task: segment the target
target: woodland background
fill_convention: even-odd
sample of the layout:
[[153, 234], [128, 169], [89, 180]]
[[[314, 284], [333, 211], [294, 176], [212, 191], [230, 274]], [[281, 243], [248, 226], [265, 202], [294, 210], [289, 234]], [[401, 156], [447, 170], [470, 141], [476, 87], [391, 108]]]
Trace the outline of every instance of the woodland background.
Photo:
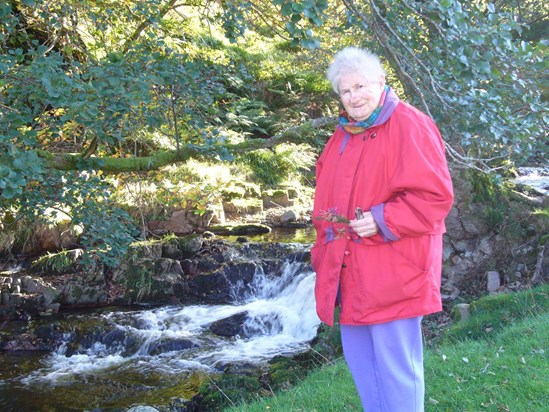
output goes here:
[[[60, 250], [77, 243], [84, 248], [84, 263], [99, 261], [107, 267], [116, 267], [131, 242], [152, 236], [149, 221], [168, 219], [176, 209], [189, 211], [195, 216], [213, 217], [225, 200], [236, 204], [250, 193], [290, 186], [299, 192], [306, 209], [314, 183], [314, 162], [333, 128], [339, 106], [323, 75], [334, 53], [346, 45], [368, 47], [381, 56], [390, 83], [400, 95], [435, 119], [445, 139], [454, 178], [468, 177], [482, 195], [496, 196], [506, 179], [513, 177], [518, 166], [545, 164], [547, 147], [547, 5], [536, 1], [436, 1], [374, 0], [364, 2], [315, 0], [232, 1], [212, 0], [87, 1], [77, 0], [9, 0], [0, 4], [0, 250], [8, 259], [24, 251], [38, 224], [53, 227], [63, 222], [69, 241], [48, 247]], [[495, 225], [504, 223], [505, 213], [495, 207], [489, 216]]]

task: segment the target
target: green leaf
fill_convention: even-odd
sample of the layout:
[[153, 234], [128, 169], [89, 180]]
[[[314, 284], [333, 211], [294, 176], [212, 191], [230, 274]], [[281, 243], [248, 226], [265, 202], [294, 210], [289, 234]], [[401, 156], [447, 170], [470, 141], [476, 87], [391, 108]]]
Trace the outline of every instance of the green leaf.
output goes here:
[[293, 14], [293, 9], [291, 3], [284, 3], [281, 8], [281, 12], [282, 16], [289, 16]]

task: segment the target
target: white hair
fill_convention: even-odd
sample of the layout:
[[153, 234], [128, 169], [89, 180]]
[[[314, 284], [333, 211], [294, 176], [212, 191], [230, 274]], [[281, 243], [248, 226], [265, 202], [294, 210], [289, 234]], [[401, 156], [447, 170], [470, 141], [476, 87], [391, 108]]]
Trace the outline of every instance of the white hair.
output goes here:
[[334, 91], [339, 94], [338, 86], [342, 77], [351, 73], [358, 73], [370, 78], [374, 78], [386, 74], [378, 57], [366, 49], [362, 49], [357, 47], [346, 47], [335, 54], [334, 58], [327, 71], [327, 78], [330, 82]]

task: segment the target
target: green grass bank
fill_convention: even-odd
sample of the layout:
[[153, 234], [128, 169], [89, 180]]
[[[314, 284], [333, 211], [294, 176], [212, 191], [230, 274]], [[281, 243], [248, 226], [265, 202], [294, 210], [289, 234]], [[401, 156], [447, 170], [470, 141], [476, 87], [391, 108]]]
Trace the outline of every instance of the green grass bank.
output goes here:
[[[471, 316], [465, 321], [458, 322], [447, 330], [438, 345], [426, 349], [425, 358], [426, 392], [426, 412], [490, 412], [495, 411], [530, 412], [545, 411], [549, 402], [549, 364], [548, 360], [549, 324], [549, 285], [534, 289], [518, 293], [487, 296], [471, 304]], [[353, 382], [344, 360], [340, 359], [332, 364], [313, 371], [297, 385], [284, 391], [268, 394], [252, 403], [235, 404], [224, 412], [323, 412], [358, 411], [362, 410]]]

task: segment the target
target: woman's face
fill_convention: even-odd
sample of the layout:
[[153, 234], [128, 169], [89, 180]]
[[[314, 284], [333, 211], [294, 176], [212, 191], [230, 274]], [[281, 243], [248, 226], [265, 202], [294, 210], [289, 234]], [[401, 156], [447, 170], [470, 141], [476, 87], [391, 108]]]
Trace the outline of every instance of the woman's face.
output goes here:
[[378, 105], [385, 85], [385, 78], [382, 74], [378, 78], [370, 79], [366, 78], [363, 74], [357, 73], [349, 73], [341, 77], [338, 87], [340, 98], [345, 109], [351, 118], [357, 121], [361, 121], [365, 120], [371, 115]]

